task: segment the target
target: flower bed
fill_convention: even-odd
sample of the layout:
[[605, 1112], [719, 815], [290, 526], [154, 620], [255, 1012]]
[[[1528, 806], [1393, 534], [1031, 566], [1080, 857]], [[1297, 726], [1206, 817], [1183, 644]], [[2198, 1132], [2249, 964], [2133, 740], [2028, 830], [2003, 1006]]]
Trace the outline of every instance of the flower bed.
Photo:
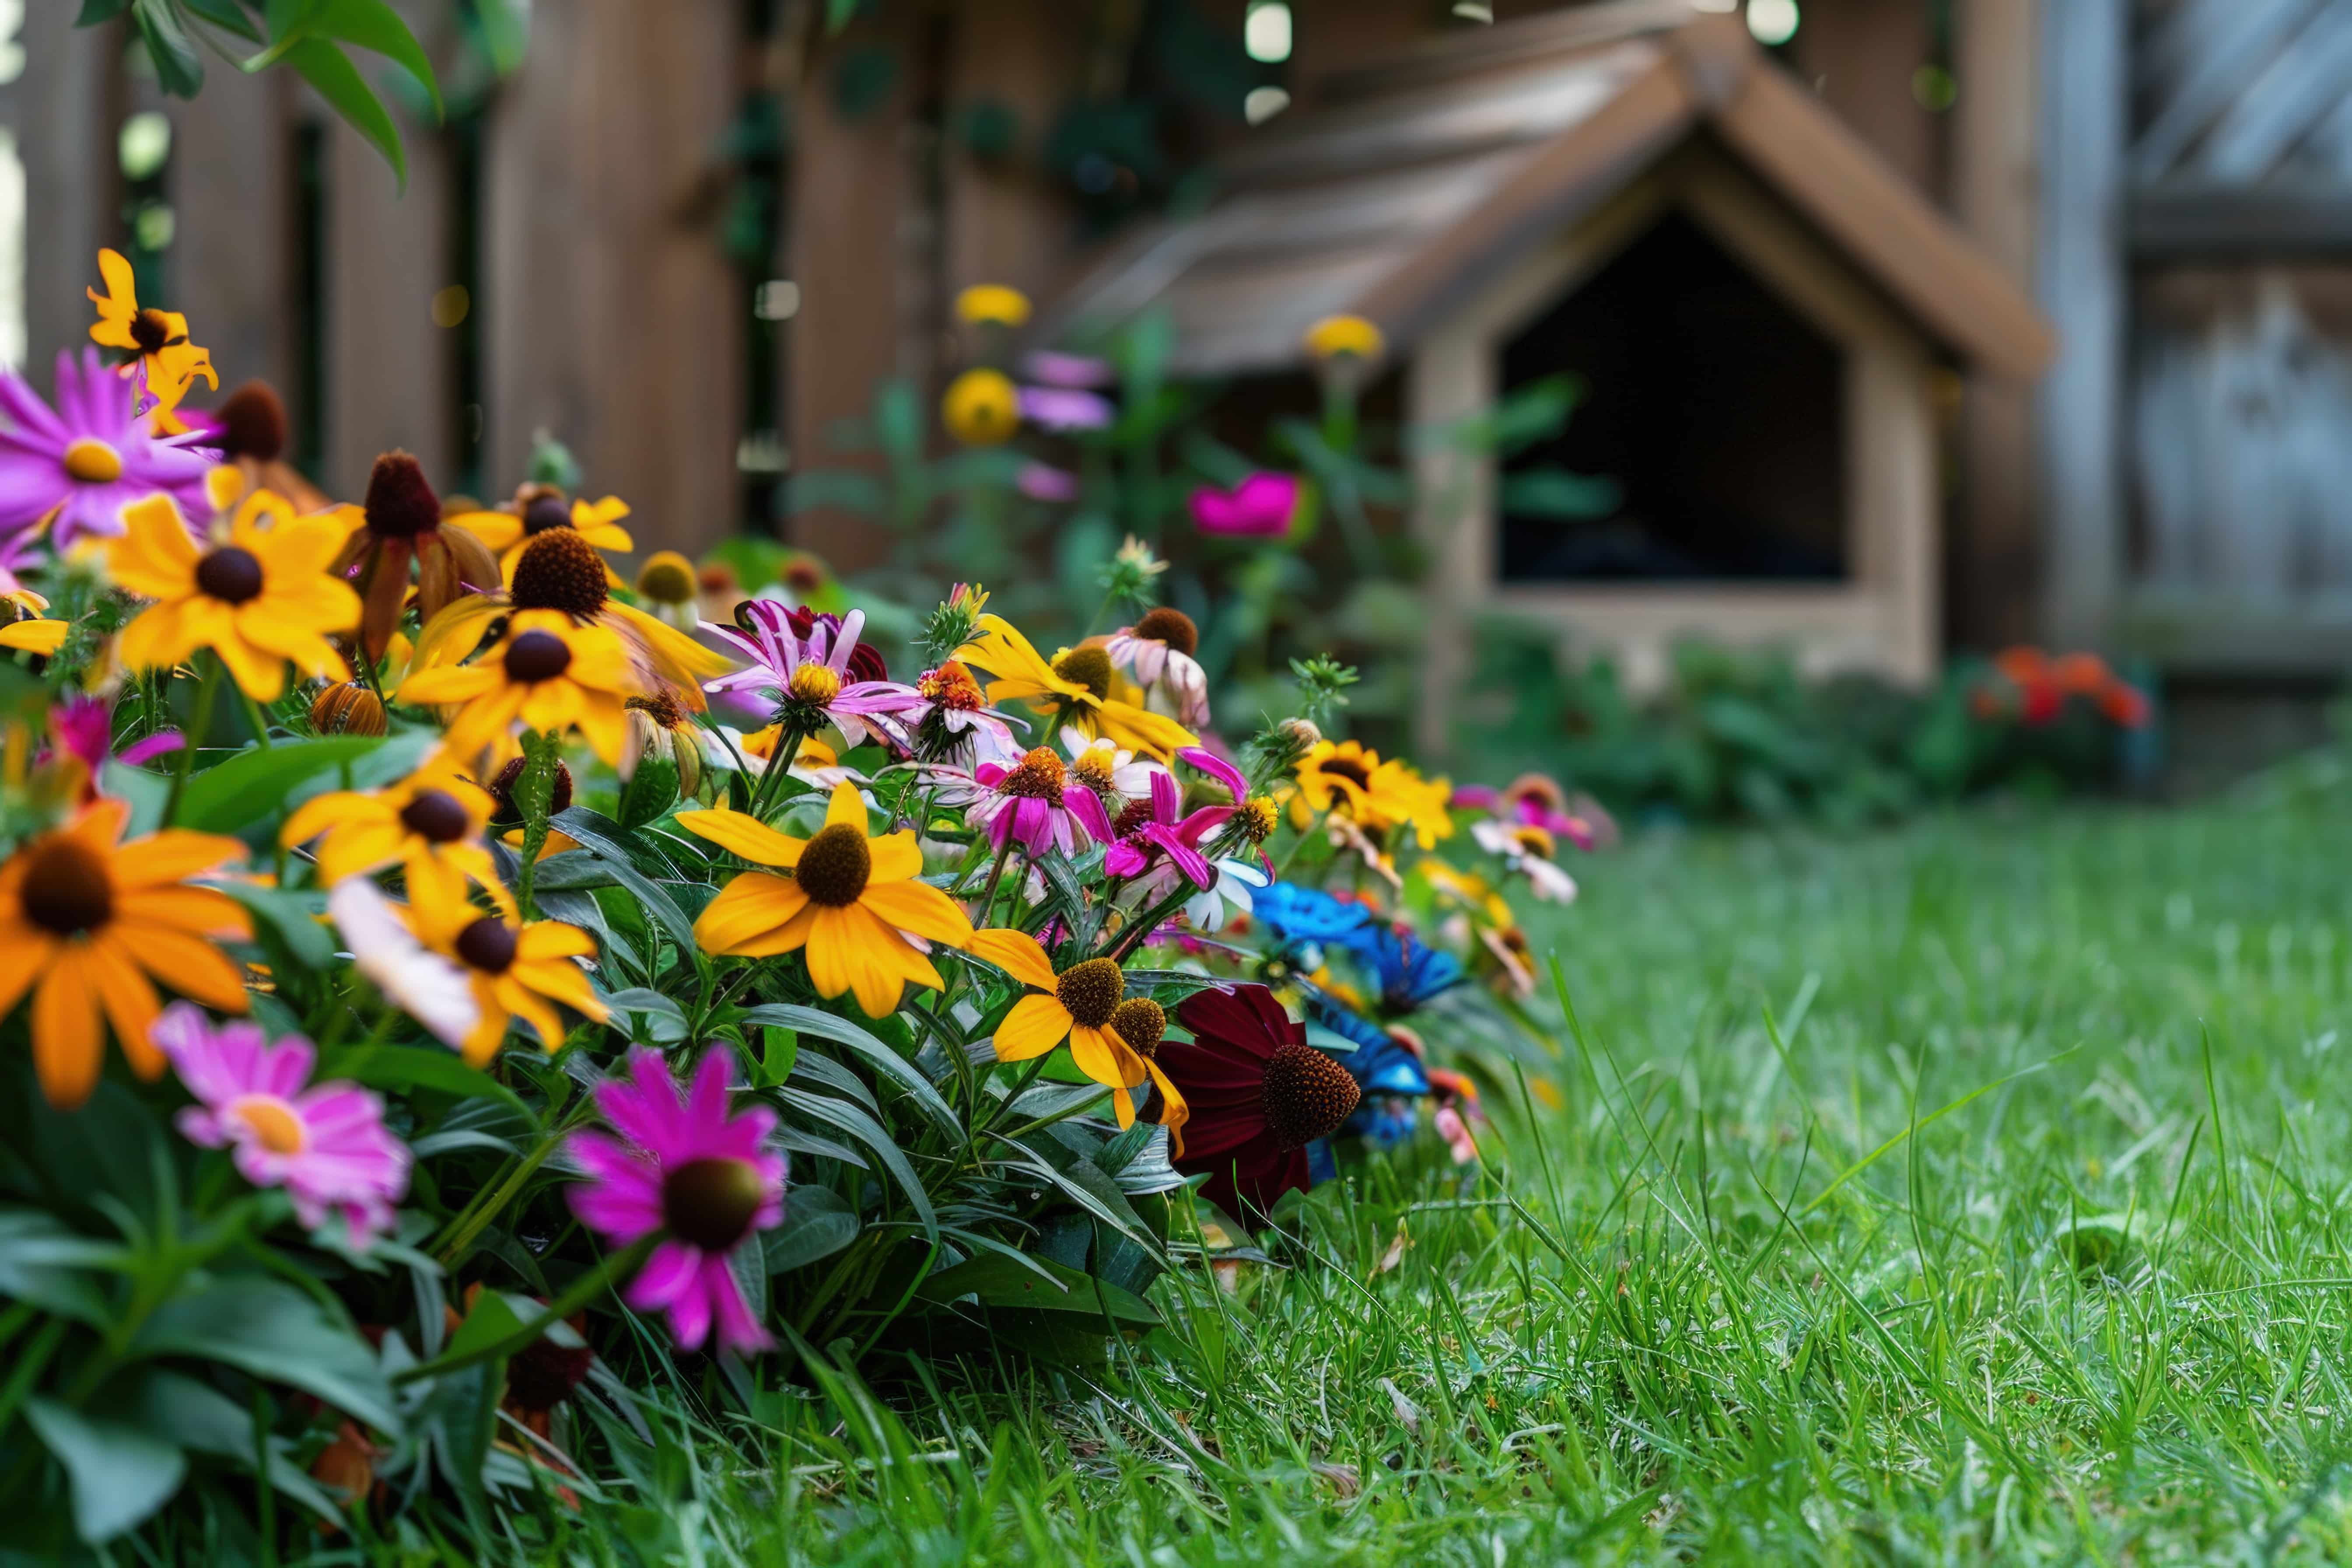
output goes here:
[[1460, 796], [1402, 761], [1321, 736], [1348, 674], [1323, 660], [1298, 666], [1300, 710], [1231, 744], [1213, 731], [1185, 616], [1164, 608], [1050, 655], [961, 587], [921, 620], [919, 674], [895, 680], [856, 608], [819, 614], [782, 586], [694, 615], [691, 563], [656, 554], [631, 594], [604, 553], [631, 548], [624, 506], [528, 485], [500, 509], [445, 508], [413, 458], [386, 453], [358, 505], [331, 505], [281, 466], [274, 397], [243, 388], [209, 416], [184, 401], [211, 365], [177, 318], [141, 310], [110, 262], [96, 338], [127, 358], [63, 357], [53, 407], [16, 377], [0, 380], [5, 453], [0, 993], [0, 1487], [13, 1504], [0, 1538], [42, 1554], [144, 1530], [159, 1549], [481, 1528], [491, 1500], [511, 1520], [583, 1506], [602, 1476], [646, 1454], [656, 1394], [756, 1412], [782, 1379], [891, 1359], [1019, 1354], [1080, 1367], [1171, 1323], [1214, 1262], [1262, 1259], [1252, 1233], [1366, 1148], [1475, 1161], [1481, 1099], [1538, 1040], [1516, 1001], [1534, 982], [1506, 889], [1572, 897], [1555, 854], [1592, 833], [1543, 780]]

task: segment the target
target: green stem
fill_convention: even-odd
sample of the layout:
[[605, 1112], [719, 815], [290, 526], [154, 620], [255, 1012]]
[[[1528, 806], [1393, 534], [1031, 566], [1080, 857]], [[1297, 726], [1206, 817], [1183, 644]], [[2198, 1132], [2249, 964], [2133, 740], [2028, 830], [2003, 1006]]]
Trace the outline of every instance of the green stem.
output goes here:
[[252, 1415], [256, 1458], [256, 1481], [257, 1499], [257, 1523], [263, 1568], [278, 1568], [278, 1544], [275, 1489], [269, 1477], [270, 1446], [270, 1403], [263, 1384], [257, 1378], [252, 1388]]
[[1318, 815], [1308, 827], [1297, 836], [1286, 849], [1280, 863], [1276, 866], [1274, 875], [1276, 879], [1280, 880], [1307, 840], [1321, 829], [1329, 814], [1329, 807], [1323, 812]]
[[1120, 963], [1143, 943], [1159, 925], [1192, 896], [1195, 890], [1189, 882], [1180, 879], [1177, 889], [1142, 915], [1122, 932], [1117, 942], [1106, 955]]
[[195, 752], [210, 724], [223, 667], [216, 658], [209, 662], [201, 679], [190, 728], [184, 734], [184, 742], [162, 817], [166, 827], [175, 823], [177, 810], [192, 769]]
[[451, 1223], [448, 1239], [439, 1251], [440, 1262], [451, 1267], [558, 1147], [581, 1119], [576, 1113], [549, 1131], [535, 1148], [518, 1162], [514, 1170], [484, 1200]]
[[5, 1435], [20, 1405], [40, 1378], [64, 1339], [69, 1324], [65, 1319], [51, 1317], [43, 1323], [12, 1370], [5, 1385], [0, 1385], [0, 1435]]
[[404, 1369], [393, 1374], [392, 1382], [401, 1384], [444, 1375], [483, 1361], [505, 1358], [536, 1342], [548, 1329], [580, 1310], [617, 1279], [634, 1275], [667, 1234], [657, 1230], [642, 1237], [623, 1252], [609, 1255], [597, 1266], [580, 1278], [539, 1316], [499, 1340]]
[[268, 715], [257, 700], [239, 685], [236, 692], [255, 732], [259, 749], [265, 751], [271, 749], [272, 743], [268, 734], [269, 725]]

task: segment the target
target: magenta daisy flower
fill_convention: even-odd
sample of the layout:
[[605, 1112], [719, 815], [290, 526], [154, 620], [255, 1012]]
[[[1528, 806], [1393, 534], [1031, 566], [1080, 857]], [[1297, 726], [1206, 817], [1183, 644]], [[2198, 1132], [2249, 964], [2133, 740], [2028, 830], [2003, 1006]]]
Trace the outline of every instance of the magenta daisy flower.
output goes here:
[[887, 744], [895, 738], [882, 719], [922, 705], [922, 696], [913, 688], [884, 679], [879, 656], [857, 640], [866, 617], [858, 610], [839, 622], [771, 600], [750, 601], [737, 607], [738, 628], [705, 623], [703, 626], [747, 663], [745, 668], [705, 683], [711, 692], [747, 690], [771, 693], [779, 709], [821, 715], [834, 723], [853, 744], [867, 736]]
[[1050, 747], [1033, 747], [1011, 767], [996, 762], [982, 763], [970, 775], [948, 774], [953, 781], [940, 797], [945, 804], [968, 805], [966, 825], [985, 833], [992, 846], [1002, 848], [1009, 840], [1022, 845], [1033, 858], [1053, 849], [1075, 855], [1091, 842], [1110, 843], [1114, 836], [1107, 811], [1095, 791], [1075, 777]]
[[571, 1189], [571, 1204], [580, 1221], [619, 1247], [659, 1232], [663, 1237], [624, 1295], [629, 1305], [641, 1311], [667, 1311], [676, 1341], [687, 1350], [699, 1349], [715, 1329], [719, 1348], [744, 1353], [767, 1349], [772, 1342], [753, 1316], [730, 1266], [735, 1250], [782, 1221], [786, 1158], [768, 1145], [777, 1120], [764, 1105], [728, 1114], [733, 1061], [722, 1047], [706, 1051], [683, 1098], [659, 1054], [642, 1047], [630, 1053], [628, 1079], [609, 1079], [596, 1089], [598, 1105], [621, 1139], [586, 1131], [572, 1135], [568, 1151], [592, 1180]]
[[230, 1148], [238, 1172], [256, 1186], [285, 1187], [303, 1225], [315, 1231], [333, 1214], [344, 1219], [354, 1249], [396, 1226], [395, 1204], [406, 1193], [411, 1152], [383, 1126], [382, 1100], [354, 1084], [338, 1081], [309, 1085], [316, 1056], [310, 1041], [294, 1036], [268, 1045], [259, 1026], [245, 1021], [215, 1027], [194, 1005], [179, 1002], [164, 1011], [152, 1027], [151, 1037], [171, 1061], [181, 1082], [199, 1103], [178, 1111], [175, 1124], [191, 1142], [206, 1148]]
[[1232, 805], [1203, 806], [1187, 815], [1181, 812], [1181, 791], [1172, 775], [1161, 770], [1150, 773], [1149, 798], [1129, 804], [1117, 824], [1121, 835], [1107, 854], [1103, 868], [1113, 877], [1132, 878], [1143, 873], [1163, 857], [1197, 888], [1207, 889], [1218, 882], [1217, 873], [1198, 847], [1204, 837], [1232, 816], [1236, 808]]
[[61, 553], [83, 537], [112, 537], [123, 533], [122, 506], [157, 490], [172, 494], [184, 517], [208, 516], [202, 479], [213, 464], [211, 454], [189, 448], [198, 434], [159, 438], [146, 432], [137, 412], [140, 386], [111, 374], [92, 347], [83, 351], [78, 369], [71, 351], [61, 352], [57, 362], [54, 411], [13, 371], [0, 376], [0, 536], [23, 535], [49, 519], [51, 546]]

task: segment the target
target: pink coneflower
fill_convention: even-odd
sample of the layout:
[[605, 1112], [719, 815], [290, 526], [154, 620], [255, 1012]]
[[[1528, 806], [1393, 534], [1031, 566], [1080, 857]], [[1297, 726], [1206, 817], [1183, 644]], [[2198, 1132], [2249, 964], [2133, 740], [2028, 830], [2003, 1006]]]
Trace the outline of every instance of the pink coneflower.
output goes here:
[[308, 1087], [316, 1057], [310, 1041], [295, 1036], [268, 1045], [259, 1026], [245, 1021], [213, 1027], [200, 1008], [177, 1002], [156, 1019], [150, 1035], [199, 1104], [179, 1110], [174, 1122], [191, 1142], [206, 1148], [231, 1148], [237, 1171], [253, 1185], [285, 1187], [304, 1226], [316, 1230], [333, 1214], [344, 1219], [354, 1249], [395, 1228], [395, 1205], [406, 1191], [411, 1152], [383, 1127], [382, 1100], [353, 1083], [331, 1081]]
[[157, 731], [131, 743], [118, 753], [112, 752], [111, 704], [105, 700], [75, 694], [63, 699], [50, 711], [50, 730], [55, 745], [80, 763], [86, 773], [85, 797], [93, 797], [100, 793], [105, 765], [111, 760], [134, 768], [160, 755], [179, 750], [186, 742], [179, 730]]
[[1138, 682], [1146, 689], [1147, 706], [1160, 706], [1189, 729], [1200, 731], [1210, 723], [1206, 673], [1194, 657], [1199, 644], [1198, 627], [1189, 616], [1170, 606], [1160, 606], [1146, 612], [1131, 626], [1119, 628], [1108, 638], [1104, 647], [1115, 668], [1131, 668]]
[[1074, 780], [1059, 757], [1048, 747], [1032, 748], [1011, 768], [992, 762], [981, 763], [959, 791], [953, 784], [941, 799], [950, 804], [971, 804], [965, 821], [1001, 849], [1009, 840], [1022, 845], [1034, 858], [1056, 847], [1066, 854], [1076, 853], [1089, 842], [1110, 842], [1113, 835], [1108, 816], [1095, 791]]
[[1097, 388], [1109, 385], [1116, 380], [1117, 371], [1108, 362], [1098, 357], [1044, 350], [1032, 353], [1024, 360], [1024, 370], [1032, 380], [1055, 386], [1079, 388]]
[[629, 1053], [629, 1079], [609, 1079], [595, 1089], [598, 1106], [621, 1138], [589, 1132], [573, 1133], [567, 1149], [591, 1179], [569, 1192], [574, 1215], [614, 1246], [629, 1246], [656, 1232], [664, 1236], [624, 1296], [639, 1311], [667, 1311], [676, 1341], [687, 1350], [698, 1349], [715, 1330], [719, 1349], [749, 1353], [768, 1348], [772, 1339], [754, 1319], [730, 1265], [736, 1249], [783, 1220], [786, 1156], [767, 1146], [777, 1122], [773, 1111], [761, 1105], [729, 1115], [732, 1060], [723, 1047], [706, 1051], [683, 1098], [657, 1052], [640, 1047]]
[[188, 448], [197, 434], [159, 438], [148, 433], [137, 411], [140, 387], [109, 374], [95, 348], [83, 350], [79, 369], [69, 350], [57, 360], [55, 412], [13, 371], [0, 376], [0, 534], [19, 535], [48, 521], [51, 547], [61, 554], [83, 537], [114, 537], [125, 531], [120, 511], [129, 502], [158, 491], [170, 493], [185, 517], [209, 517], [202, 479], [213, 465], [210, 454]]
[[[706, 690], [719, 692], [747, 689], [772, 693], [779, 719], [791, 712], [806, 731], [821, 727], [819, 719], [832, 721], [853, 744], [868, 737], [888, 744], [894, 737], [880, 717], [907, 711], [923, 700], [916, 689], [881, 679], [880, 660], [857, 639], [866, 617], [856, 610], [839, 623], [769, 599], [737, 606], [738, 629], [706, 622], [703, 626], [749, 667], [706, 682]], [[858, 678], [860, 663], [875, 672], [868, 678]]]
[[1192, 491], [1189, 508], [1197, 528], [1204, 533], [1250, 537], [1279, 537], [1288, 531], [1298, 505], [1301, 485], [1296, 475], [1262, 471], [1251, 475], [1230, 491], [1204, 486]]
[[1031, 461], [1024, 464], [1015, 476], [1015, 488], [1023, 495], [1035, 500], [1061, 503], [1076, 500], [1081, 492], [1080, 479], [1076, 475], [1041, 462]]
[[1020, 388], [1016, 404], [1023, 419], [1049, 431], [1094, 430], [1108, 426], [1116, 414], [1112, 405], [1096, 393], [1071, 388], [1035, 386]]
[[974, 763], [1016, 762], [1024, 751], [1006, 715], [988, 706], [982, 689], [969, 669], [960, 662], [950, 658], [919, 677], [915, 687], [919, 701], [893, 717], [909, 750], [926, 760], [941, 760], [969, 748]]
[[1574, 900], [1578, 891], [1573, 879], [1552, 859], [1557, 850], [1557, 838], [1549, 829], [1528, 821], [1488, 820], [1473, 823], [1471, 830], [1475, 840], [1484, 848], [1502, 858], [1507, 869], [1526, 876], [1535, 895], [1540, 900], [1566, 904]]

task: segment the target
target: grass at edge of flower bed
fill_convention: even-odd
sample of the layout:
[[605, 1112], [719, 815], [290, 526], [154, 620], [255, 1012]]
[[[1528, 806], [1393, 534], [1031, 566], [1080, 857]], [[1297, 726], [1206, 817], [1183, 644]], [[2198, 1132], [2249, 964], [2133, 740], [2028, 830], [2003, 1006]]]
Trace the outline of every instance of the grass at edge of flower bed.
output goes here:
[[2210, 808], [2173, 815], [1969, 816], [1846, 845], [1759, 837], [1654, 839], [1580, 868], [1587, 897], [1550, 926], [1578, 1018], [1528, 1119], [1504, 1111], [1488, 1176], [1377, 1163], [1308, 1206], [1279, 1249], [1297, 1268], [1253, 1270], [1235, 1298], [1194, 1291], [1192, 1348], [1118, 1359], [1100, 1378], [937, 1368], [930, 1386], [777, 1405], [788, 1431], [691, 1432], [680, 1409], [635, 1485], [538, 1557], [585, 1563], [1320, 1562], [1488, 1564], [1543, 1561], [2338, 1561], [2352, 1553], [2352, 1270], [2340, 1233], [2352, 1181], [2340, 1026], [2352, 980], [2351, 814]]

